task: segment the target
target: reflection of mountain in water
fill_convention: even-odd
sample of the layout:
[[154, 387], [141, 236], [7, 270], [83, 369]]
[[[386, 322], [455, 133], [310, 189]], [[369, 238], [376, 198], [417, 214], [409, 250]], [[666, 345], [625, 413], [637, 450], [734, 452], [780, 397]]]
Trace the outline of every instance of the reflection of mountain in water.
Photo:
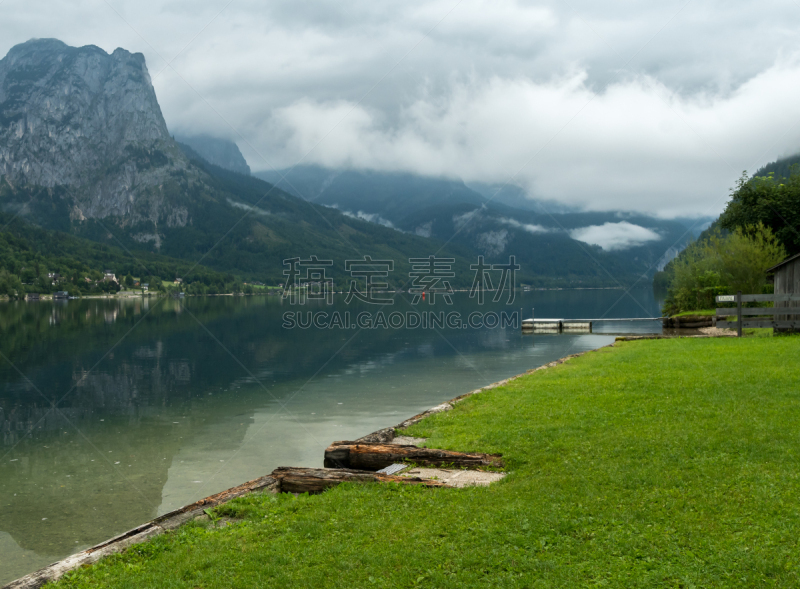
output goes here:
[[[489, 351], [500, 361], [514, 361], [510, 340], [520, 334], [500, 331], [369, 330], [359, 333], [348, 331], [282, 330], [281, 313], [292, 308], [273, 297], [221, 298], [211, 299], [132, 301], [98, 300], [74, 301], [58, 306], [49, 303], [0, 305], [1, 350], [26, 377], [6, 363], [0, 365], [0, 427], [3, 452], [12, 450], [0, 466], [0, 532], [7, 532], [21, 548], [60, 557], [152, 519], [161, 507], [172, 506], [202, 487], [183, 492], [194, 478], [208, 482], [209, 476], [194, 476], [192, 470], [220, 468], [221, 460], [239, 448], [251, 424], [267, 430], [280, 419], [271, 417], [278, 402], [291, 400], [293, 409], [316, 428], [322, 411], [338, 416], [340, 400], [349, 413], [379, 414], [382, 403], [397, 403], [399, 397], [427, 398], [425, 378], [441, 369], [445, 357]], [[537, 316], [565, 316], [563, 302], [574, 302], [577, 315], [605, 312], [623, 294], [617, 290], [595, 295], [598, 302], [588, 306], [570, 293], [552, 293], [552, 302], [537, 301]], [[352, 381], [342, 381], [335, 399], [325, 399], [326, 382], [350, 375], [368, 378], [370, 374], [396, 374], [393, 382], [369, 381], [369, 400], [353, 393]], [[449, 365], [472, 385], [477, 376], [474, 368], [459, 361]], [[299, 444], [306, 431], [296, 429], [292, 442], [276, 428], [273, 440], [276, 445]], [[429, 373], [416, 375], [413, 387], [403, 372], [416, 361], [428, 366]], [[465, 316], [476, 308], [474, 301], [457, 297], [453, 309]], [[323, 365], [324, 369], [306, 389], [315, 389], [317, 398], [296, 394]], [[254, 468], [268, 468], [259, 458], [262, 447], [252, 451]], [[338, 429], [319, 436], [320, 445], [338, 438]], [[355, 314], [365, 309], [343, 306], [338, 298], [334, 309]], [[50, 401], [62, 399], [58, 412], [50, 412]], [[339, 427], [339, 417], [330, 417], [329, 427]], [[389, 390], [392, 401], [380, 401]], [[630, 317], [630, 308], [618, 311]], [[314, 446], [312, 456], [322, 456]]]

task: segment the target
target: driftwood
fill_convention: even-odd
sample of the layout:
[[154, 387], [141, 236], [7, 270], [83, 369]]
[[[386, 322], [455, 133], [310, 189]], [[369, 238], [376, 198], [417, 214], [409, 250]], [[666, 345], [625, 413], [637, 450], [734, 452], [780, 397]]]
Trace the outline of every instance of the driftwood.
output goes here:
[[414, 477], [405, 477], [386, 475], [368, 471], [347, 469], [321, 469], [307, 468], [281, 467], [272, 472], [272, 476], [280, 482], [280, 491], [288, 493], [308, 493], [315, 494], [345, 482], [372, 483], [385, 483], [392, 482], [430, 487], [448, 487], [446, 484]]
[[471, 454], [435, 449], [422, 448], [412, 445], [402, 445], [375, 443], [365, 443], [344, 441], [334, 443], [325, 450], [324, 464], [325, 468], [347, 468], [371, 471], [376, 471], [398, 462], [411, 462], [422, 465], [433, 466], [453, 465], [460, 467], [477, 467], [486, 466], [503, 467], [500, 455], [478, 454]]
[[390, 443], [396, 436], [394, 427], [390, 427], [379, 430], [358, 439], [357, 442], [361, 443], [366, 442], [372, 443], [376, 442], [385, 443]]
[[713, 317], [709, 316], [691, 315], [693, 316], [672, 317], [666, 318], [662, 320], [662, 326], [666, 328], [686, 328], [690, 329], [694, 328], [709, 327], [713, 326]]

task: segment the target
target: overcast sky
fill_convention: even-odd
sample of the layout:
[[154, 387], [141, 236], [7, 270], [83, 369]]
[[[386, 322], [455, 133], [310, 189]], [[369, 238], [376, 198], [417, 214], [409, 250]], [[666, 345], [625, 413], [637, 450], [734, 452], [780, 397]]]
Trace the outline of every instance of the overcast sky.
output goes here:
[[176, 0], [169, 2], [102, 0], [37, 1], [0, 0], [0, 53], [32, 37], [56, 37], [71, 45], [95, 44], [110, 52], [119, 47], [144, 54], [168, 125], [174, 133], [207, 133], [237, 141], [253, 170], [288, 167], [301, 162], [333, 166], [406, 171], [496, 183], [511, 182], [525, 187], [530, 195], [596, 210], [628, 209], [668, 216], [719, 214], [738, 176], [800, 147], [800, 1], [720, 1], [602, 2], [582, 0], [532, 2], [505, 0], [362, 1]]

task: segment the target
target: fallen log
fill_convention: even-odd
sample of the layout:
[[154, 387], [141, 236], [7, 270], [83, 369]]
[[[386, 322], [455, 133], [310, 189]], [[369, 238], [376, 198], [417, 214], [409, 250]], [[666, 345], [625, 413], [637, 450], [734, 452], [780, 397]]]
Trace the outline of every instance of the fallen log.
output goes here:
[[325, 468], [346, 468], [372, 471], [376, 471], [398, 462], [409, 462], [421, 465], [432, 466], [452, 465], [458, 467], [503, 467], [500, 455], [478, 454], [470, 454], [436, 449], [422, 448], [412, 445], [403, 445], [341, 441], [332, 443], [325, 451], [324, 464]]
[[687, 316], [683, 317], [675, 317], [662, 320], [662, 326], [668, 328], [680, 328], [678, 329], [692, 328], [709, 327], [713, 326], [713, 317], [709, 316]]
[[373, 472], [348, 469], [321, 469], [307, 468], [281, 467], [272, 472], [271, 476], [280, 482], [280, 492], [287, 493], [306, 493], [315, 494], [345, 482], [372, 483], [387, 483], [391, 482], [430, 487], [448, 487], [443, 483], [422, 479], [418, 477], [403, 477], [380, 474]]
[[391, 427], [389, 428], [385, 428], [371, 433], [358, 439], [357, 442], [372, 442], [389, 443], [396, 437], [395, 428]]

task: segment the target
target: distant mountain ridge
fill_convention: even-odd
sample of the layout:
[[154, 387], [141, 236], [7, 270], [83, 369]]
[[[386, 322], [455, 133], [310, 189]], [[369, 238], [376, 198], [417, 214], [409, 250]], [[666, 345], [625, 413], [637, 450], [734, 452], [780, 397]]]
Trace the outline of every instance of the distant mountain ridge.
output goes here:
[[233, 141], [221, 139], [205, 135], [188, 136], [176, 133], [175, 139], [180, 143], [188, 146], [209, 163], [227, 170], [247, 175], [251, 174], [250, 168], [238, 147]]
[[788, 178], [791, 174], [793, 167], [800, 165], [800, 154], [780, 158], [773, 162], [767, 164], [756, 171], [752, 176], [766, 176], [771, 173], [775, 175], [776, 178]]
[[[651, 276], [677, 254], [694, 236], [691, 223], [658, 219], [644, 215], [616, 212], [582, 212], [556, 203], [527, 198], [524, 190], [512, 184], [475, 184], [469, 186], [459, 180], [425, 177], [404, 173], [326, 169], [318, 166], [302, 165], [288, 170], [256, 172], [256, 176], [272, 182], [289, 192], [313, 202], [336, 208], [346, 214], [418, 235], [458, 244], [497, 262], [514, 253], [528, 270], [537, 275], [562, 277], [572, 284], [584, 284], [599, 280], [629, 281], [631, 276]], [[592, 242], [592, 236], [602, 238]]]

